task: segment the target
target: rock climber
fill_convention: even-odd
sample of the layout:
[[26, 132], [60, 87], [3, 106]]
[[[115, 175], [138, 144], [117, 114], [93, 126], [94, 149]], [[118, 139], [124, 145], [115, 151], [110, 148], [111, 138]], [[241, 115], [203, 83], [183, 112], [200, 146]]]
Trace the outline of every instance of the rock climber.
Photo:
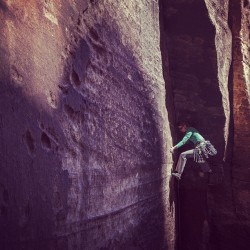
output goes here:
[[187, 158], [194, 158], [194, 162], [195, 161], [199, 163], [202, 164], [202, 168], [204, 172], [212, 173], [212, 171], [209, 166], [209, 165], [206, 160], [209, 156], [210, 155], [212, 156], [217, 154], [217, 151], [211, 143], [203, 138], [203, 136], [194, 128], [189, 126], [189, 122], [183, 121], [177, 124], [179, 130], [183, 133], [185, 133], [185, 135], [182, 140], [170, 149], [170, 152], [173, 153], [175, 149], [179, 148], [185, 144], [189, 141], [190, 141], [194, 144], [195, 148], [181, 153], [178, 160], [176, 167], [176, 171], [171, 174], [179, 180], [181, 179], [181, 176], [184, 170], [187, 160]]

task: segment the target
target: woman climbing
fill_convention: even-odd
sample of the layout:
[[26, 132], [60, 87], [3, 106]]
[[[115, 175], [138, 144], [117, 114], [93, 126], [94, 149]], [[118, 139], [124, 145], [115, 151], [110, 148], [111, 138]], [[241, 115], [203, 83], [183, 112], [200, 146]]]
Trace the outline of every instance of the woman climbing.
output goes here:
[[210, 154], [212, 156], [217, 154], [217, 150], [214, 147], [210, 142], [211, 141], [206, 141], [200, 133], [194, 128], [189, 126], [190, 125], [186, 122], [179, 122], [178, 125], [178, 129], [183, 133], [185, 133], [185, 135], [181, 141], [169, 150], [173, 153], [175, 149], [179, 148], [185, 144], [189, 141], [193, 142], [195, 148], [181, 153], [178, 160], [176, 167], [176, 172], [172, 173], [173, 176], [180, 180], [187, 160], [187, 158], [194, 158], [195, 161], [202, 164], [202, 168], [204, 172], [208, 172], [211, 173], [212, 171], [209, 166], [205, 159], [209, 157]]

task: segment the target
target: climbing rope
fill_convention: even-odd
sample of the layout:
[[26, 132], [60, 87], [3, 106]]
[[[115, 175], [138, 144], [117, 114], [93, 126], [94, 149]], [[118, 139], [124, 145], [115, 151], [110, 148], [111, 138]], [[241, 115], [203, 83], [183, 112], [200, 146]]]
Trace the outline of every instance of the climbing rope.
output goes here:
[[180, 203], [181, 205], [180, 200], [180, 193], [179, 189], [180, 181], [178, 181], [177, 188], [177, 196], [178, 212], [178, 230], [177, 228], [178, 233], [178, 237], [177, 239], [178, 245], [177, 249], [181, 249], [181, 227], [180, 218], [181, 210]]

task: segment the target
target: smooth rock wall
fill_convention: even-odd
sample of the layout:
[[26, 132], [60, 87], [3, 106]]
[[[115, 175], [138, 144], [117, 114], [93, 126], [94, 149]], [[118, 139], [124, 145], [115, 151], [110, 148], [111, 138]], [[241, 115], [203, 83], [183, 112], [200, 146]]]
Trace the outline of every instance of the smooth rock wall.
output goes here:
[[135, 249], [174, 249], [175, 235], [173, 195], [168, 183], [172, 160], [169, 150], [172, 142], [165, 102], [165, 85], [162, 74], [162, 61], [160, 52], [159, 9], [157, 1], [70, 1], [56, 0], [30, 1], [1, 1], [0, 6], [1, 27], [0, 48], [1, 64], [0, 68], [1, 90], [0, 121], [1, 153], [0, 196], [1, 215], [0, 219], [1, 231], [0, 243], [2, 249]]

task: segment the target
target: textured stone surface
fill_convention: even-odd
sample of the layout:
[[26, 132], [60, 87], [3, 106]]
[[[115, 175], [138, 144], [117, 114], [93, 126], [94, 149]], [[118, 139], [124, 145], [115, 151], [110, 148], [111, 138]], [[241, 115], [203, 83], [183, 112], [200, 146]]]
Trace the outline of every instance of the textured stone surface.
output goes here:
[[[250, 150], [249, 111], [250, 96], [249, 69], [249, 45], [250, 5], [248, 0], [166, 0], [154, 1], [76, 0], [13, 1], [1, 0], [0, 5], [0, 84], [0, 248], [5, 250], [28, 249], [66, 249], [174, 249], [177, 235], [177, 250], [223, 250], [248, 249], [250, 234], [250, 181], [249, 154]], [[188, 163], [180, 184], [169, 178], [173, 160], [168, 148], [182, 136], [175, 133], [175, 120], [188, 119], [207, 139], [211, 140], [218, 150], [218, 155], [209, 161], [215, 173], [213, 178], [204, 175], [192, 161]]]
[[1, 66], [0, 65], [1, 91], [0, 103], [1, 169], [0, 180], [1, 204], [1, 249], [163, 249], [173, 249], [175, 240], [174, 219], [174, 204], [169, 200], [171, 192], [168, 182], [172, 161], [169, 151], [172, 142], [165, 103], [165, 85], [162, 74], [158, 12], [158, 1], [50, 1], [1, 1], [0, 6], [1, 23], [0, 46]]
[[[176, 114], [176, 119], [191, 119], [195, 121], [194, 125], [203, 129], [202, 133], [208, 138], [214, 142], [216, 137], [219, 143], [216, 146], [220, 148], [220, 152], [224, 153], [225, 142], [222, 142], [224, 137], [223, 132], [219, 134], [217, 132], [223, 130], [225, 122], [225, 113], [222, 106], [222, 95], [218, 84], [217, 71], [216, 49], [214, 44], [215, 32], [214, 28], [207, 15], [207, 9], [205, 3], [201, 1], [168, 1], [164, 4], [166, 11], [165, 20], [166, 42], [168, 45], [170, 75], [172, 83]], [[199, 22], [193, 18], [195, 15]], [[210, 93], [213, 93], [212, 97]]]
[[249, 25], [250, 21], [249, 16], [250, 9], [250, 4], [242, 1], [232, 1], [231, 7], [232, 19], [233, 45], [233, 62], [232, 66], [233, 70], [232, 76], [233, 86], [233, 102], [234, 128], [235, 132], [234, 137], [234, 148], [233, 171], [234, 178], [244, 181], [250, 181], [249, 157], [250, 147], [249, 143], [250, 135], [249, 120], [250, 122], [250, 95], [249, 84], [250, 80], [249, 73]]
[[[173, 98], [176, 120], [183, 119], [191, 120], [193, 125], [199, 129], [205, 137], [210, 139], [219, 151], [219, 155], [210, 162], [216, 176], [209, 179], [206, 175], [200, 173], [198, 167], [189, 161], [181, 183], [177, 186], [178, 212], [178, 249], [248, 249], [250, 232], [249, 213], [249, 113], [249, 1], [231, 1], [209, 0], [201, 1], [195, 0], [187, 1], [183, 0], [177, 1], [168, 1], [162, 1], [163, 15], [162, 23], [163, 29], [162, 37], [167, 45], [165, 56], [168, 62], [165, 66], [165, 71], [169, 72], [169, 81], [172, 85], [168, 88], [173, 89]], [[208, 187], [209, 183], [214, 185]]]
[[[212, 221], [214, 232], [214, 249], [248, 249], [249, 238], [250, 234], [249, 197], [250, 199], [249, 184], [250, 180], [249, 157], [250, 148], [249, 147], [249, 89], [249, 42], [249, 5], [248, 1], [237, 1], [231, 0], [226, 4], [229, 8], [228, 17], [228, 21], [232, 34], [232, 62], [229, 77], [229, 85], [230, 95], [229, 99], [231, 103], [231, 116], [230, 125], [232, 128], [229, 132], [229, 138], [231, 138], [231, 142], [229, 142], [228, 153], [225, 166], [225, 177], [223, 185], [219, 188], [214, 188], [211, 190], [212, 202], [209, 204], [211, 213], [215, 217]], [[223, 9], [226, 2], [217, 1], [216, 5]], [[217, 20], [215, 25], [217, 26], [222, 23]], [[226, 48], [225, 43], [218, 46]]]

